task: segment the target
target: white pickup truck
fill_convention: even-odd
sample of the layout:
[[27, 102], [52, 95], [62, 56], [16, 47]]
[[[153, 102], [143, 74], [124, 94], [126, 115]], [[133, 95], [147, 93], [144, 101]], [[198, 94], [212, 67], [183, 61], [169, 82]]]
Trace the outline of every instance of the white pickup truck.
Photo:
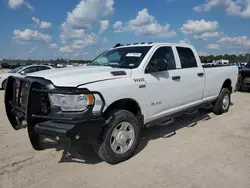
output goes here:
[[66, 68], [49, 70], [33, 73], [27, 76], [13, 76], [8, 78], [5, 95], [5, 103], [6, 113], [11, 124], [15, 130], [27, 127], [29, 138], [34, 149], [39, 150], [46, 149], [45, 141], [49, 139], [57, 144], [66, 140], [73, 146], [88, 143], [92, 143], [98, 155], [109, 164], [116, 164], [132, 157], [139, 145], [141, 129], [158, 124], [162, 124], [182, 113], [212, 105], [213, 111], [217, 116], [228, 111], [231, 101], [231, 95], [235, 90], [238, 74], [238, 68], [234, 66], [203, 68], [197, 52], [193, 46], [184, 44], [160, 43], [139, 43], [129, 45], [117, 45], [98, 56], [88, 66], [82, 67]]

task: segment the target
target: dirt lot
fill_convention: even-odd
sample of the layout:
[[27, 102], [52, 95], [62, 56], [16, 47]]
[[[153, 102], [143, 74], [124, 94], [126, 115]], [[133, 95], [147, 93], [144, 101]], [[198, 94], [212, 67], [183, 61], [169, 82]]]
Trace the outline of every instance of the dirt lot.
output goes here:
[[[3, 100], [3, 91], [0, 92], [0, 188], [25, 188], [29, 187], [36, 188], [47, 187], [74, 188], [85, 187], [83, 188], [100, 187], [104, 188], [117, 187], [123, 188], [134, 187], [138, 188], [143, 187], [186, 188], [190, 187], [195, 188], [210, 188], [214, 187], [223, 188], [250, 188], [250, 123], [249, 119], [250, 111], [250, 93], [237, 93], [233, 95], [233, 105], [228, 113], [221, 116], [216, 116], [213, 114], [204, 114], [196, 115], [196, 120], [192, 117], [184, 117], [179, 120], [172, 126], [149, 128], [144, 134], [141, 145], [136, 156], [125, 162], [114, 166], [109, 165], [97, 158], [91, 149], [87, 147], [82, 153], [82, 157], [70, 150], [60, 151], [56, 152], [54, 149], [38, 152], [32, 149], [27, 136], [26, 130], [14, 131], [8, 122], [5, 115]], [[173, 126], [176, 130], [176, 134], [172, 134]]]

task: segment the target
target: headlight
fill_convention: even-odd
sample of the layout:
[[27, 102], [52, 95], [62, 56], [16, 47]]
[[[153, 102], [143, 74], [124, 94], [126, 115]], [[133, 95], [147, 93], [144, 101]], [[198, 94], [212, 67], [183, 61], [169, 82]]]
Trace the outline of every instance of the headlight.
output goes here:
[[86, 110], [88, 106], [94, 104], [94, 99], [93, 95], [88, 94], [88, 95], [83, 94], [75, 95], [54, 94], [49, 94], [49, 99], [50, 97], [51, 104], [53, 107], [57, 107], [61, 108], [62, 111], [75, 112], [80, 112]]

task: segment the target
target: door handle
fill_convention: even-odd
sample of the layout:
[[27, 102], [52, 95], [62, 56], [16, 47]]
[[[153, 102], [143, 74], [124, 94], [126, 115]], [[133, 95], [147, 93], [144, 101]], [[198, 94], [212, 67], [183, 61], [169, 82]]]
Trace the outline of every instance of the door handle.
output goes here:
[[204, 76], [204, 73], [198, 73], [197, 75], [200, 77]]
[[179, 76], [174, 76], [173, 75], [172, 80], [180, 80], [182, 78]]

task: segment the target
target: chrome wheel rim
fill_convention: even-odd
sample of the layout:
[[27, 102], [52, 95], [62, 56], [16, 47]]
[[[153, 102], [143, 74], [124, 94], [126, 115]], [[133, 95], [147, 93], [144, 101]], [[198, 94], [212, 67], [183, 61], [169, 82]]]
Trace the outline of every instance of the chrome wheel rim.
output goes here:
[[223, 99], [222, 106], [223, 110], [226, 110], [228, 107], [230, 102], [229, 95], [225, 95]]
[[111, 148], [113, 151], [114, 152], [118, 154], [122, 154], [126, 152], [130, 149], [134, 142], [135, 136], [135, 131], [132, 125], [128, 122], [121, 122], [115, 127], [111, 134], [110, 143]]

